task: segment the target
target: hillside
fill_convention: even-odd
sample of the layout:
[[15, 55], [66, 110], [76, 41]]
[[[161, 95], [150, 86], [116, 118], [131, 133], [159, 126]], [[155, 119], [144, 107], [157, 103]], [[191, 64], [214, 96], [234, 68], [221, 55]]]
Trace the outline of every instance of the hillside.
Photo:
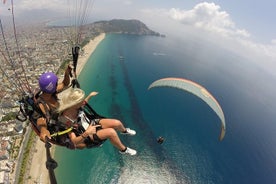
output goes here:
[[114, 20], [106, 21], [99, 21], [92, 24], [92, 25], [96, 30], [100, 32], [111, 33], [123, 33], [127, 34], [144, 35], [151, 35], [160, 36], [160, 34], [156, 32], [149, 29], [145, 24], [138, 20], [133, 20], [113, 19]]

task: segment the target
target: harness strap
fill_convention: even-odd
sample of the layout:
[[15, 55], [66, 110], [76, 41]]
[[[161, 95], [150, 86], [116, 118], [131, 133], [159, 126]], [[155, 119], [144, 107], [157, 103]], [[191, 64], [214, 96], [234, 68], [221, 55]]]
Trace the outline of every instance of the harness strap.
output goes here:
[[[53, 117], [52, 111], [50, 107], [49, 106], [41, 96], [37, 101], [36, 103], [38, 108], [39, 108], [41, 112], [40, 112], [42, 116], [46, 118], [47, 122], [47, 124], [51, 122], [50, 121]], [[40, 108], [39, 104], [42, 104], [45, 112], [42, 112], [41, 108]]]
[[51, 134], [51, 137], [53, 137], [66, 134], [72, 131], [73, 129], [73, 127], [71, 127], [63, 131], [61, 131]]

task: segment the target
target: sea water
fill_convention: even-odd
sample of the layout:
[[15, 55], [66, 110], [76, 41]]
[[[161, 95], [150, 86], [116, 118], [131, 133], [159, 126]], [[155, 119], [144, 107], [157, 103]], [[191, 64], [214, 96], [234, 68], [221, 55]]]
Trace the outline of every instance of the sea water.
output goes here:
[[[101, 42], [85, 66], [79, 78], [80, 86], [87, 92], [96, 91], [100, 93], [91, 99], [90, 103], [97, 112], [105, 117], [120, 119], [126, 126], [136, 130], [138, 135], [132, 137], [119, 135], [124, 144], [137, 150], [137, 156], [121, 155], [115, 147], [108, 141], [100, 148], [79, 150], [68, 150], [64, 148], [57, 148], [55, 158], [59, 165], [56, 171], [58, 183], [74, 184], [79, 183], [89, 184], [100, 183], [193, 183], [201, 184], [212, 183], [218, 184], [225, 183], [276, 183], [276, 177], [274, 173], [276, 166], [275, 116], [272, 109], [274, 102], [269, 109], [264, 101], [276, 102], [271, 97], [272, 92], [250, 86], [250, 76], [256, 75], [257, 67], [249, 65], [247, 60], [225, 50], [217, 48], [208, 48], [202, 49], [202, 44], [189, 39], [180, 41], [178, 39], [148, 36], [141, 36], [114, 34], [108, 34], [105, 39]], [[220, 130], [220, 120], [216, 115], [203, 101], [191, 94], [180, 90], [169, 88], [155, 88], [148, 91], [148, 87], [153, 81], [165, 77], [176, 77], [185, 78], [199, 83], [212, 93], [221, 105], [225, 115], [227, 129], [225, 138], [222, 142], [218, 141]], [[160, 135], [165, 138], [164, 144], [158, 144], [156, 140]], [[274, 83], [276, 78], [271, 78], [268, 82]], [[269, 76], [264, 74], [263, 78]]]

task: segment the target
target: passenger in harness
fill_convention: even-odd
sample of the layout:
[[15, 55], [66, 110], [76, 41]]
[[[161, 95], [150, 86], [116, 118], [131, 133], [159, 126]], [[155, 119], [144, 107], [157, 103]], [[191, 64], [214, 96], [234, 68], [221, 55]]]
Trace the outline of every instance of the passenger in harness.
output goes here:
[[100, 146], [105, 140], [109, 139], [110, 141], [119, 151], [122, 154], [136, 155], [136, 150], [130, 148], [125, 146], [121, 141], [116, 131], [117, 130], [123, 134], [130, 135], [134, 135], [137, 133], [129, 128], [125, 128], [121, 121], [115, 119], [101, 118], [96, 117], [84, 111], [84, 107], [88, 105], [87, 103], [91, 97], [97, 95], [97, 92], [91, 92], [85, 99], [85, 95], [84, 91], [78, 88], [71, 88], [64, 91], [59, 94], [60, 104], [58, 110], [60, 114], [59, 119], [58, 117], [59, 122], [63, 124], [66, 128], [74, 127], [72, 131], [68, 133], [70, 140], [72, 141], [76, 148], [80, 149], [85, 148], [91, 148], [96, 146]]
[[63, 81], [60, 83], [58, 83], [58, 78], [55, 74], [51, 72], [47, 72], [42, 74], [39, 79], [39, 84], [41, 92], [38, 96], [36, 104], [41, 111], [40, 115], [41, 116], [37, 118], [37, 120], [36, 124], [40, 134], [40, 139], [45, 142], [45, 137], [47, 136], [50, 140], [51, 138], [51, 134], [57, 131], [59, 131], [60, 127], [56, 126], [56, 122], [58, 117], [57, 109], [59, 105], [57, 94], [68, 87], [69, 87], [70, 83], [70, 73], [72, 69], [68, 64], [68, 66], [65, 72]]

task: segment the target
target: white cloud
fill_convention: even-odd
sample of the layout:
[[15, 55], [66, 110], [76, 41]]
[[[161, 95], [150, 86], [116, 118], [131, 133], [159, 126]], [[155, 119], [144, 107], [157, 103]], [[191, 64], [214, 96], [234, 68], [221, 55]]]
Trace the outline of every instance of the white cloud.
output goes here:
[[196, 5], [193, 9], [189, 10], [182, 10], [174, 8], [170, 9], [168, 12], [168, 14], [171, 18], [180, 22], [183, 24], [190, 25], [210, 31], [218, 33], [225, 36], [238, 36], [246, 38], [250, 37], [250, 35], [247, 30], [237, 28], [227, 12], [221, 10], [220, 6], [213, 3], [211, 3], [204, 2]]
[[142, 12], [145, 16], [145, 21], [151, 20], [150, 25], [155, 25], [162, 33], [162, 29], [167, 31], [167, 33], [183, 38], [191, 36], [195, 36], [195, 38], [205, 40], [213, 43], [244, 56], [250, 58], [250, 60], [270, 62], [271, 68], [275, 68], [276, 63], [274, 62], [276, 58], [276, 38], [269, 43], [261, 43], [255, 42], [247, 30], [238, 28], [227, 12], [221, 10], [220, 6], [213, 3], [208, 3], [204, 2], [198, 4], [189, 10], [181, 10], [176, 8], [166, 9], [143, 9]]
[[272, 39], [271, 41], [271, 45], [272, 44], [276, 46], [276, 39]]

